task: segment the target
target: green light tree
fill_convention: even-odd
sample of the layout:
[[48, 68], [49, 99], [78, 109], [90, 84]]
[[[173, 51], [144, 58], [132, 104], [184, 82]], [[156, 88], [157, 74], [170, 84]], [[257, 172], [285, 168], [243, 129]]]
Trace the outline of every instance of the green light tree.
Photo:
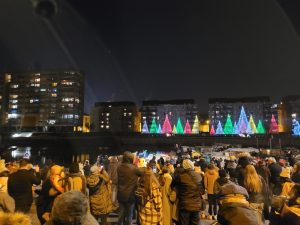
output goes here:
[[265, 129], [262, 124], [261, 120], [259, 120], [257, 127], [257, 133], [260, 134], [265, 134], [266, 133]]
[[177, 130], [177, 134], [184, 134], [184, 132], [181, 122], [180, 118], [178, 118], [176, 129]]
[[230, 115], [228, 115], [227, 118], [224, 128], [224, 134], [233, 134], [233, 126], [232, 121]]
[[150, 133], [157, 133], [157, 125], [155, 119], [155, 117], [153, 117], [152, 122], [150, 128]]

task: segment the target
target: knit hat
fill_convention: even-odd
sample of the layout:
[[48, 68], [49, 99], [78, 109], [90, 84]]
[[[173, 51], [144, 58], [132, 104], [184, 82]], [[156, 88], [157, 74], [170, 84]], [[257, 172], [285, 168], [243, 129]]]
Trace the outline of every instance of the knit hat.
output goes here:
[[94, 173], [100, 172], [100, 169], [97, 165], [93, 165], [90, 169], [91, 174], [96, 174]]
[[280, 174], [280, 177], [286, 178], [290, 178], [290, 169], [288, 168], [282, 168], [282, 170]]
[[98, 224], [96, 220], [93, 217], [88, 211], [89, 200], [88, 199], [84, 194], [79, 191], [70, 191], [62, 194], [57, 197], [51, 212], [51, 219], [54, 223], [54, 224], [58, 223], [59, 224], [73, 224], [90, 225], [94, 225]]
[[222, 186], [219, 194], [221, 196], [223, 196], [231, 194], [238, 194], [243, 195], [247, 198], [249, 198], [249, 196], [247, 190], [243, 187], [236, 184], [232, 182], [229, 183]]
[[0, 173], [7, 171], [8, 171], [8, 170], [5, 165], [5, 160], [1, 159], [0, 162]]
[[183, 161], [182, 165], [183, 163], [183, 168], [186, 170], [190, 169], [194, 170], [194, 165], [192, 161], [188, 159], [183, 160]]

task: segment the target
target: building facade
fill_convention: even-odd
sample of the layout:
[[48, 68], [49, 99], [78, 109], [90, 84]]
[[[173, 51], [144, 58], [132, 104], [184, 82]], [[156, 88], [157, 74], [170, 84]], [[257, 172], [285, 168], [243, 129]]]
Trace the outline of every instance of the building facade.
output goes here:
[[73, 131], [75, 126], [82, 126], [84, 109], [84, 77], [83, 73], [76, 71], [59, 71], [57, 72], [33, 72], [11, 73], [6, 73], [1, 75], [0, 87], [1, 99], [1, 126], [3, 129], [19, 131], [25, 130], [40, 131]]
[[141, 109], [141, 119], [144, 124], [145, 120], [149, 128], [152, 122], [153, 118], [157, 121], [155, 122], [162, 127], [167, 114], [169, 120], [172, 127], [176, 126], [179, 118], [184, 128], [187, 120], [192, 127], [196, 117], [199, 113], [198, 105], [191, 99], [184, 99], [182, 100], [157, 101], [143, 101]]
[[108, 131], [111, 132], [138, 132], [140, 129], [140, 118], [138, 108], [135, 103], [131, 102], [97, 102], [92, 110], [91, 119], [91, 131], [94, 132]]
[[275, 117], [276, 121], [278, 121], [278, 104], [272, 104], [269, 97], [264, 96], [262, 97], [256, 97], [234, 98], [213, 98], [208, 100], [209, 106], [209, 115], [210, 125], [212, 125], [216, 128], [220, 120], [223, 127], [226, 122], [228, 114], [231, 117], [232, 123], [238, 122], [240, 115], [242, 107], [243, 105], [248, 121], [249, 121], [251, 114], [253, 118], [256, 125], [260, 119], [264, 127], [268, 129], [270, 125], [272, 115], [276, 116]]

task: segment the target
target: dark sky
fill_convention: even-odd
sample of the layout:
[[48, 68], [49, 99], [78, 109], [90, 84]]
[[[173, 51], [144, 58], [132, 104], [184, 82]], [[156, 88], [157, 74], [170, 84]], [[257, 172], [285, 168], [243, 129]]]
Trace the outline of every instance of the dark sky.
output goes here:
[[[299, 94], [300, 72], [300, 39], [296, 31], [300, 31], [300, 5], [297, 1], [269, 0], [206, 0], [188, 1], [162, 0], [158, 1], [124, 0], [93, 1], [83, 0], [58, 1], [59, 12], [52, 23], [61, 38], [57, 39], [41, 19], [33, 14], [29, 0], [1, 0], [0, 5], [0, 70], [61, 69], [77, 67], [86, 73], [86, 88], [85, 109], [88, 113], [95, 101], [122, 100], [131, 100], [139, 103], [143, 100], [185, 98], [194, 98], [201, 107], [201, 111], [207, 111], [207, 98], [212, 97], [234, 97], [268, 95], [277, 102], [284, 95]], [[59, 43], [63, 43], [68, 52], [62, 50]]]

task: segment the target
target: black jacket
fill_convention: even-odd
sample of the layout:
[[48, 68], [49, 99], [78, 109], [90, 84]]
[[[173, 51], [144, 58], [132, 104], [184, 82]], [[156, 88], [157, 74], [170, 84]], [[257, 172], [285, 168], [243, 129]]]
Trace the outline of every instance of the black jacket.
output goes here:
[[275, 163], [273, 163], [269, 165], [269, 169], [271, 174], [270, 181], [270, 183], [272, 183], [276, 185], [277, 184], [280, 182], [280, 174], [282, 170], [282, 168], [279, 164]]
[[134, 164], [127, 163], [123, 163], [118, 166], [117, 172], [118, 180], [118, 191], [117, 195], [118, 201], [123, 202], [128, 202], [132, 203], [136, 200], [135, 199], [134, 193], [137, 188], [138, 174], [138, 168], [133, 165]]
[[203, 183], [202, 178], [200, 174], [195, 172], [196, 171], [188, 170], [184, 170], [183, 168], [179, 168], [175, 170], [174, 178], [174, 183], [173, 185], [177, 188], [178, 192], [179, 204], [180, 210], [184, 210], [190, 212], [196, 212], [201, 210], [201, 203], [202, 199], [200, 193], [203, 186], [202, 181]]
[[28, 170], [22, 169], [10, 175], [9, 179], [8, 180], [8, 193], [15, 199], [16, 209], [20, 209], [24, 206], [28, 206], [32, 204], [33, 200], [32, 192], [32, 188], [33, 184], [38, 185], [42, 182], [41, 181], [40, 173], [36, 173], [36, 175], [35, 176], [33, 170]]

